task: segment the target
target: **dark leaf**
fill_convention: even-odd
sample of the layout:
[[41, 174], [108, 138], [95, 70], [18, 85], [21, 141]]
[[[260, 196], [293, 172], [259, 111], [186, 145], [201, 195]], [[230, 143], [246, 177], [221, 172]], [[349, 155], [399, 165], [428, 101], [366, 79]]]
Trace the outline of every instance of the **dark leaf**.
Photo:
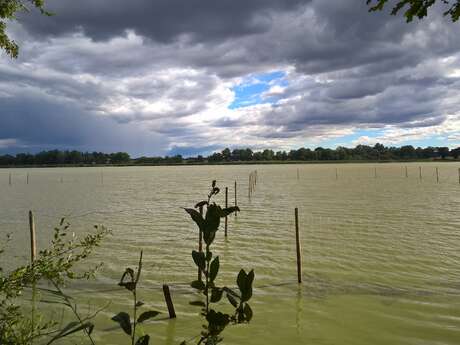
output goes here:
[[245, 315], [246, 320], [247, 322], [251, 321], [252, 317], [253, 317], [253, 313], [251, 307], [246, 303], [243, 310]]
[[126, 334], [131, 335], [132, 330], [131, 328], [130, 315], [125, 312], [120, 312], [111, 319], [116, 322], [117, 322], [124, 331]]
[[205, 303], [202, 301], [193, 301], [188, 303], [191, 304], [189, 305], [196, 306], [205, 307]]
[[202, 281], [198, 280], [196, 280], [191, 283], [191, 287], [195, 288], [196, 289], [201, 291], [205, 289], [205, 285]]
[[227, 298], [232, 305], [232, 306], [236, 308], [238, 305], [238, 303], [234, 297], [229, 293], [226, 294]]
[[144, 305], [145, 303], [141, 301], [139, 301], [136, 303], [136, 307], [140, 307]]
[[240, 212], [240, 210], [238, 206], [233, 206], [228, 208], [222, 209], [221, 208], [220, 217], [225, 217], [236, 211]]
[[201, 230], [204, 230], [204, 220], [202, 216], [199, 212], [194, 209], [186, 208], [183, 209], [190, 215], [192, 219], [198, 226]]
[[209, 278], [212, 283], [215, 279], [218, 273], [220, 264], [219, 262], [219, 258], [218, 256], [211, 262], [210, 269]]
[[161, 313], [157, 311], [147, 311], [143, 313], [142, 313], [139, 317], [137, 321], [140, 323], [141, 323], [147, 320], [155, 317]]
[[150, 337], [149, 335], [145, 335], [139, 338], [138, 339], [135, 344], [136, 345], [148, 345], [149, 343]]
[[206, 268], [205, 255], [203, 252], [199, 252], [194, 250], [192, 252], [192, 256], [193, 260], [198, 267], [202, 270], [203, 270]]
[[222, 297], [223, 293], [223, 290], [218, 288], [213, 288], [211, 293], [211, 297], [210, 301], [213, 303], [216, 303], [220, 301]]
[[212, 187], [213, 189], [216, 185], [216, 180], [213, 180], [212, 183]]

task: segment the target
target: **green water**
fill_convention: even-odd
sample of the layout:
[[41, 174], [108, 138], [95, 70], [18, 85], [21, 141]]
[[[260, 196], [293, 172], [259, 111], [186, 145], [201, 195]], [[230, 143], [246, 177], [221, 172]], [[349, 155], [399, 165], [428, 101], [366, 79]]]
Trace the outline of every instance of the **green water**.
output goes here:
[[[127, 344], [127, 339], [109, 318], [130, 305], [129, 293], [115, 286], [126, 266], [136, 267], [139, 250], [144, 249], [144, 268], [141, 286], [141, 298], [150, 306], [167, 314], [160, 285], [170, 284], [178, 318], [172, 321], [164, 319], [147, 324], [143, 329], [152, 336], [152, 344], [176, 344], [197, 334], [201, 324], [198, 308], [187, 304], [196, 298], [196, 293], [186, 284], [197, 277], [190, 253], [196, 248], [198, 235], [193, 223], [180, 207], [189, 207], [204, 197], [211, 179], [217, 179], [220, 187], [229, 186], [231, 203], [233, 203], [233, 182], [238, 180], [238, 203], [242, 210], [237, 218], [230, 217], [228, 239], [220, 231], [213, 252], [222, 256], [220, 283], [232, 285], [240, 268], [255, 269], [256, 277], [253, 301], [254, 319], [250, 326], [239, 326], [224, 332], [225, 344], [353, 344], [362, 345], [397, 344], [460, 344], [460, 185], [458, 181], [458, 163], [439, 164], [439, 184], [436, 180], [435, 164], [376, 164], [229, 166], [29, 169], [0, 170], [0, 237], [13, 232], [13, 239], [1, 264], [8, 267], [26, 262], [29, 256], [28, 209], [35, 210], [39, 247], [45, 247], [53, 228], [61, 216], [67, 216], [75, 233], [91, 231], [93, 224], [103, 224], [114, 231], [90, 262], [104, 261], [105, 265], [97, 280], [79, 283], [66, 290], [83, 302], [82, 312], [90, 304], [92, 309], [111, 303], [96, 319], [95, 337], [102, 344]], [[302, 246], [304, 284], [296, 284], [294, 207], [299, 207]], [[259, 178], [254, 196], [249, 201], [247, 192], [248, 176], [256, 168]], [[7, 183], [12, 173], [12, 186]], [[223, 193], [217, 199], [223, 203]], [[422, 180], [418, 175], [422, 166]]]

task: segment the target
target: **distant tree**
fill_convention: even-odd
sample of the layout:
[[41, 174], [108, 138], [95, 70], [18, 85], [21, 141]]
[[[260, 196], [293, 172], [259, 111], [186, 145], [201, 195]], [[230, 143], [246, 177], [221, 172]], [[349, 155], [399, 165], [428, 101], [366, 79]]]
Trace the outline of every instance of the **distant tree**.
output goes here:
[[[399, 0], [393, 7], [391, 13], [392, 15], [396, 15], [402, 10], [404, 11], [404, 15], [407, 22], [411, 22], [414, 17], [421, 19], [427, 16], [429, 8], [437, 2], [442, 2], [443, 4], [448, 6], [446, 11], [444, 12], [444, 16], [450, 16], [452, 21], [455, 22], [459, 19], [460, 15], [460, 0]], [[369, 11], [379, 11], [383, 9], [389, 0], [367, 0], [366, 2], [370, 7]]]
[[444, 159], [448, 156], [450, 151], [448, 147], [439, 147], [438, 150], [438, 152], [442, 159]]
[[460, 155], [460, 147], [458, 147], [456, 148], [451, 150], [451, 155], [456, 159], [458, 159]]
[[231, 157], [231, 152], [229, 148], [225, 148], [222, 152], [222, 154], [223, 160], [228, 161], [230, 161]]
[[30, 11], [28, 5], [35, 7], [44, 15], [51, 15], [51, 13], [45, 10], [44, 7], [45, 0], [0, 0], [0, 49], [2, 49], [12, 58], [17, 58], [19, 50], [18, 44], [8, 36], [6, 32], [7, 26], [7, 21], [12, 20], [16, 20], [16, 13], [23, 11]]

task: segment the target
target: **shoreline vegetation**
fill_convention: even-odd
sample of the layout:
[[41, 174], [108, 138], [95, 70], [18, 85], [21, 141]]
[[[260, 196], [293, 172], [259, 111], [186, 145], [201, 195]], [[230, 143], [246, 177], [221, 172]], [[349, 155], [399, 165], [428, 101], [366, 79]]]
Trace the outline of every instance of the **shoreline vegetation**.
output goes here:
[[38, 152], [37, 154], [21, 153], [14, 155], [0, 155], [0, 168], [78, 167], [103, 167], [132, 166], [182, 166], [205, 165], [230, 165], [253, 164], [296, 164], [341, 163], [382, 163], [405, 162], [445, 162], [460, 161], [460, 147], [453, 149], [446, 147], [437, 147], [415, 148], [410, 145], [398, 147], [387, 147], [381, 144], [377, 144], [373, 146], [359, 145], [354, 148], [339, 147], [332, 149], [319, 147], [315, 149], [302, 148], [288, 151], [275, 151], [268, 149], [260, 151], [253, 151], [248, 148], [231, 150], [226, 148], [220, 152], [215, 152], [206, 157], [200, 155], [192, 157], [183, 157], [182, 155], [132, 158], [125, 152], [108, 153], [96, 152], [64, 151], [55, 150]]

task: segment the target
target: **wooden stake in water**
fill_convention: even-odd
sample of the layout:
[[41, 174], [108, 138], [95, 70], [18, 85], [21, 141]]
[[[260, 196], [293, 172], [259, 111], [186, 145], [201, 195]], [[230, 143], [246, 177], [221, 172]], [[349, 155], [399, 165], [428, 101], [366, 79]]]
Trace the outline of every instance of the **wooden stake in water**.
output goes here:
[[12, 183], [12, 176], [10, 172], [9, 174], [9, 184], [11, 187]]
[[338, 170], [336, 167], [335, 172], [336, 180], [338, 180]]
[[422, 180], [422, 168], [423, 167], [419, 166], [419, 179]]
[[104, 182], [104, 178], [103, 171], [101, 171], [101, 183], [103, 186]]
[[295, 208], [295, 221], [296, 241], [296, 245], [297, 263], [297, 267], [298, 283], [302, 283], [302, 265], [301, 252], [301, 248], [299, 232], [298, 212], [298, 208]]
[[374, 177], [377, 178], [377, 169], [375, 166], [374, 171]]
[[439, 183], [439, 170], [437, 166], [436, 168], [436, 173], [437, 183]]
[[36, 245], [36, 235], [34, 219], [33, 212], [31, 211], [29, 211], [29, 221], [30, 237], [31, 257], [31, 263], [33, 263], [35, 261], [37, 252]]
[[405, 177], [408, 178], [408, 169], [406, 165], [405, 170]]
[[27, 173], [26, 178], [26, 183], [28, 186], [29, 182], [29, 173]]
[[460, 185], [460, 167], [458, 170], [459, 182]]
[[168, 285], [164, 284], [163, 286], [163, 290], [166, 304], [167, 306], [170, 319], [175, 318], [176, 318], [176, 315], [170, 292], [169, 287]]
[[[235, 181], [234, 184], [234, 206], [236, 207], [238, 206], [237, 197], [237, 181]], [[237, 217], [237, 213], [239, 212], [235, 211], [235, 218]]]
[[[228, 187], [225, 187], [225, 208], [228, 208]], [[228, 216], [225, 216], [225, 229], [224, 227], [225, 233], [225, 237], [227, 237], [228, 223]]]

